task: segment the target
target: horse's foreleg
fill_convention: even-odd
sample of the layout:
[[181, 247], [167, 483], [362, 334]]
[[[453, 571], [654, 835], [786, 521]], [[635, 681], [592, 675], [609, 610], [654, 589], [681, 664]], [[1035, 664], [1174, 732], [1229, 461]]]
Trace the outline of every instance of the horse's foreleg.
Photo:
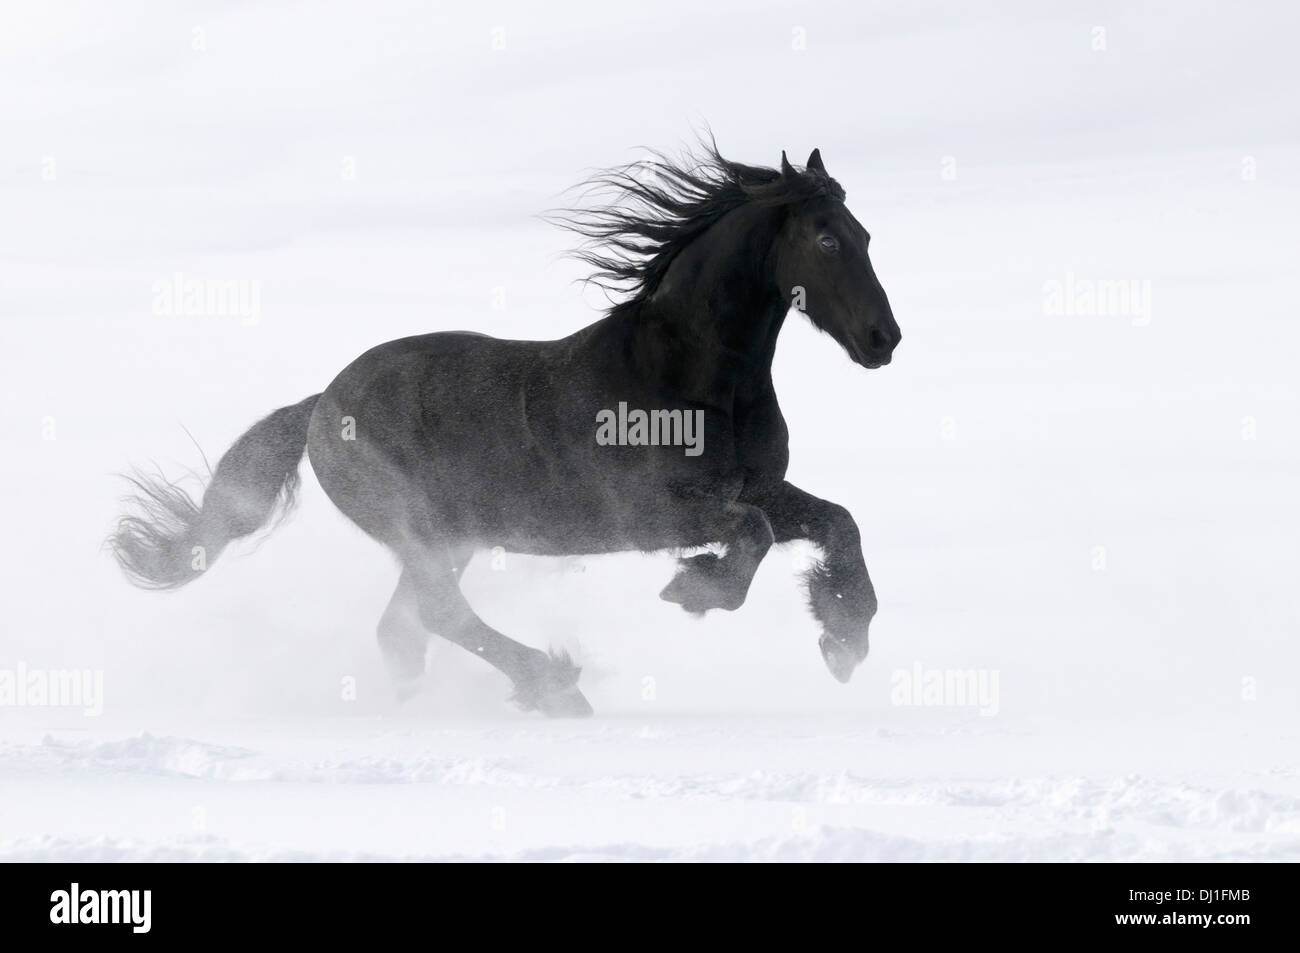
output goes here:
[[773, 530], [763, 512], [756, 506], [738, 502], [708, 503], [701, 501], [692, 504], [685, 516], [689, 523], [691, 533], [726, 545], [724, 555], [706, 553], [679, 560], [679, 571], [661, 593], [661, 598], [677, 603], [689, 612], [701, 612], [715, 608], [734, 610], [743, 604], [758, 566], [773, 542]]
[[806, 575], [810, 605], [823, 630], [819, 645], [828, 668], [839, 681], [847, 682], [855, 668], [867, 655], [869, 625], [877, 609], [877, 600], [862, 553], [859, 530], [851, 514], [843, 506], [818, 498], [786, 482], [778, 489], [752, 501], [762, 508], [771, 524], [777, 543], [808, 539], [821, 550], [821, 560]]
[[581, 669], [565, 655], [549, 654], [519, 643], [492, 628], [476, 615], [461, 591], [459, 583], [463, 563], [459, 566], [449, 559], [409, 558], [403, 580], [408, 579], [420, 622], [426, 629], [455, 643], [483, 659], [507, 675], [514, 684], [514, 700], [525, 710], [539, 710], [551, 717], [582, 717], [592, 714], [591, 706], [576, 686]]

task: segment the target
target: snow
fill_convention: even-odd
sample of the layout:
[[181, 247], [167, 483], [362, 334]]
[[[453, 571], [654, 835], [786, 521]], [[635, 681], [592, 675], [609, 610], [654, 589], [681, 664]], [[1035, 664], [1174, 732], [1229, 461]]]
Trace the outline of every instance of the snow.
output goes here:
[[1293, 858], [1300, 847], [1300, 802], [1296, 772], [1259, 772], [1243, 757], [1217, 758], [1187, 781], [1187, 760], [1205, 743], [1139, 746], [1112, 729], [1109, 762], [1080, 749], [1068, 726], [1054, 725], [1039, 732], [987, 731], [959, 720], [903, 730], [851, 718], [802, 715], [715, 717], [602, 716], [594, 722], [561, 725], [518, 719], [439, 724], [391, 718], [209, 728], [217, 743], [187, 737], [112, 733], [112, 740], [50, 735], [0, 750], [0, 766], [32, 796], [25, 814], [32, 832], [5, 840], [4, 859], [123, 860], [453, 859], [610, 860], [1274, 860]]
[[[0, 860], [528, 859], [533, 860], [1294, 860], [1300, 858], [1300, 639], [1296, 304], [1286, 284], [1300, 256], [1294, 10], [1282, 5], [1173, 15], [1101, 4], [1087, 20], [1026, 4], [995, 15], [904, 5], [834, 4], [795, 15], [774, 2], [705, 13], [672, 2], [636, 13], [501, 5], [489, 13], [401, 3], [240, 8], [42, 3], [0, 31], [0, 203], [0, 377], [5, 515], [0, 667], [103, 672], [103, 709], [0, 706]], [[153, 459], [172, 474], [214, 458], [256, 418], [314, 392], [370, 344], [423, 330], [469, 328], [509, 337], [557, 337], [595, 318], [600, 297], [572, 283], [583, 270], [560, 256], [570, 239], [535, 219], [588, 169], [680, 143], [706, 117], [726, 154], [764, 164], [819, 148], [873, 237], [872, 256], [905, 334], [892, 366], [866, 373], [801, 321], [784, 330], [774, 374], [792, 434], [791, 480], [855, 512], [881, 603], [870, 658], [846, 687], [825, 672], [795, 576], [808, 551], [782, 547], [764, 561], [745, 607], [695, 620], [655, 597], [673, 569], [667, 556], [476, 560], [464, 583], [472, 604], [507, 635], [576, 652], [596, 718], [567, 724], [512, 711], [506, 681], [454, 646], [432, 645], [426, 691], [403, 707], [390, 697], [373, 631], [396, 577], [394, 562], [332, 509], [305, 464], [301, 508], [270, 537], [231, 549], [197, 585], [168, 596], [130, 590], [99, 546], [119, 510], [116, 471]], [[258, 320], [153, 314], [153, 286], [175, 275], [262, 283]], [[899, 685], [917, 671], [996, 673], [996, 706], [900, 704]], [[1149, 282], [1150, 313], [1052, 313], [1050, 283]], [[791, 50], [794, 27], [807, 29], [808, 50]]]

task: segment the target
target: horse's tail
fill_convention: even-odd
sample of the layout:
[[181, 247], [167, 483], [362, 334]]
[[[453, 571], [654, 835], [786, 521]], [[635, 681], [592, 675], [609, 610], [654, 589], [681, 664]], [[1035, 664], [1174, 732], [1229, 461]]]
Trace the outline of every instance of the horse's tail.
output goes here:
[[293, 505], [299, 482], [298, 466], [307, 442], [308, 423], [319, 393], [291, 406], [278, 409], [246, 431], [221, 458], [198, 505], [184, 489], [160, 476], [152, 477], [137, 473], [129, 478], [138, 491], [131, 499], [139, 512], [122, 517], [108, 543], [125, 574], [134, 584], [151, 589], [175, 589], [199, 576], [231, 541], [247, 536], [267, 523], [279, 502], [285, 512]]

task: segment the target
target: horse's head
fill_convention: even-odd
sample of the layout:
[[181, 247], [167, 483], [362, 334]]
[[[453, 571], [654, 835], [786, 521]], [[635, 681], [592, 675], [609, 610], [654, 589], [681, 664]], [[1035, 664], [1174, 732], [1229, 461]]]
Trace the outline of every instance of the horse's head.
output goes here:
[[813, 151], [802, 174], [793, 169], [782, 153], [781, 178], [801, 181], [809, 196], [792, 204], [773, 247], [775, 274], [783, 293], [789, 296], [792, 306], [806, 315], [814, 325], [838, 341], [856, 363], [871, 369], [888, 363], [902, 336], [886, 295], [874, 271], [868, 255], [869, 234], [844, 205], [844, 191], [827, 173], [818, 149]]

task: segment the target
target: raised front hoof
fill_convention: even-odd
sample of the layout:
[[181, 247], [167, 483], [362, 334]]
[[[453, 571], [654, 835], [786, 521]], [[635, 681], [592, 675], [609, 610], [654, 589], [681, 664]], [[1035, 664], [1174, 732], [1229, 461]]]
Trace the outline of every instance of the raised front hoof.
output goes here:
[[593, 713], [592, 707], [576, 685], [582, 668], [574, 664], [568, 654], [562, 652], [544, 655], [540, 652], [537, 666], [529, 676], [516, 682], [513, 700], [524, 711], [536, 710], [551, 718], [575, 718], [590, 717]]
[[723, 609], [732, 612], [744, 603], [744, 593], [737, 591], [734, 581], [727, 576], [718, 557], [712, 554], [703, 554], [680, 561], [682, 567], [678, 573], [660, 593], [660, 599], [678, 604], [685, 610], [699, 616], [711, 609]]
[[860, 649], [850, 641], [825, 633], [818, 642], [825, 663], [832, 676], [842, 683], [848, 683], [858, 665], [867, 657], [867, 640], [863, 637]]

